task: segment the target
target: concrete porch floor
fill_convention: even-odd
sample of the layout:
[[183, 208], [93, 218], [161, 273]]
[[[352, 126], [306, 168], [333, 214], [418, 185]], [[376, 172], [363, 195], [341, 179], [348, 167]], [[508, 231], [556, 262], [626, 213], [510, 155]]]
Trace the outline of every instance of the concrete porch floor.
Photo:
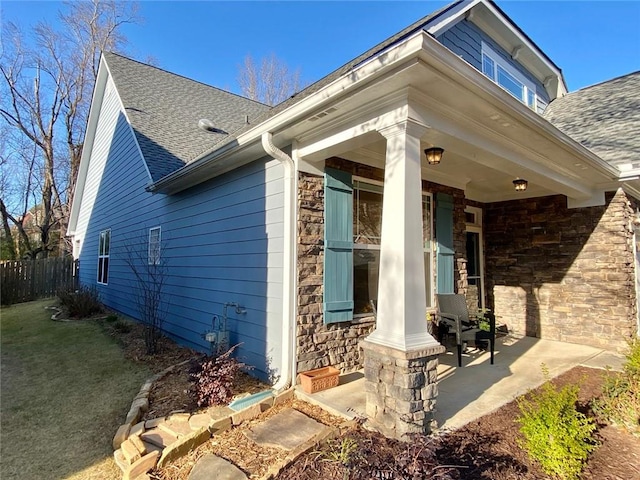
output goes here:
[[[620, 370], [624, 360], [623, 356], [592, 347], [533, 338], [507, 336], [496, 340], [495, 363], [491, 366], [489, 353], [471, 348], [463, 357], [463, 367], [459, 368], [454, 354], [455, 346], [441, 356], [438, 371], [439, 394], [437, 399], [435, 416], [439, 429], [456, 429], [481, 416], [489, 413], [529, 390], [543, 384], [542, 364], [546, 365], [552, 378], [578, 365], [596, 368], [609, 367]], [[303, 392], [299, 385], [296, 389], [297, 397], [322, 407], [330, 412], [350, 419], [359, 416], [365, 416], [366, 408], [364, 386], [364, 376], [360, 371], [340, 376], [340, 383], [337, 387], [310, 395]]]

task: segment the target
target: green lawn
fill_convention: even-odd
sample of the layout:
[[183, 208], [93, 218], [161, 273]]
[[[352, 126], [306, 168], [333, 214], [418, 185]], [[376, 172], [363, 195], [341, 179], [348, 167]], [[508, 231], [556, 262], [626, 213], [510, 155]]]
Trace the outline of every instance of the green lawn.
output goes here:
[[43, 308], [56, 302], [48, 300], [15, 305], [0, 310], [1, 355], [0, 426], [0, 476], [1, 480], [16, 479], [100, 479], [121, 478], [121, 474], [112, 459], [111, 440], [118, 426], [123, 422], [133, 397], [150, 371], [125, 359], [119, 346], [94, 321], [56, 322], [50, 320], [51, 312]]

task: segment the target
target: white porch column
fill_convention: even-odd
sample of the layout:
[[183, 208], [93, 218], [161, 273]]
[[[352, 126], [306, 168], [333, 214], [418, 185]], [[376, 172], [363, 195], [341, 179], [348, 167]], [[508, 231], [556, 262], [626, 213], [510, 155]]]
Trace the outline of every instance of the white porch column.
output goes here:
[[423, 240], [421, 169], [421, 157], [420, 138], [428, 127], [409, 119], [379, 131], [387, 139], [383, 203], [378, 297], [377, 322], [375, 330], [366, 341], [405, 351], [427, 348], [440, 345], [428, 332], [426, 317], [426, 303]]

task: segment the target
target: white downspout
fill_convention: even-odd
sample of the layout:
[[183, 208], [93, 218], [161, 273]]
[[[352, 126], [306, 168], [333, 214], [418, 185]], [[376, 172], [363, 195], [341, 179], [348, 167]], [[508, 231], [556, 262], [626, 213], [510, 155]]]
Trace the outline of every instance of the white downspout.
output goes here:
[[297, 297], [296, 290], [297, 283], [296, 256], [296, 250], [297, 190], [296, 168], [294, 160], [288, 155], [273, 144], [273, 136], [271, 132], [264, 132], [261, 137], [263, 149], [269, 155], [280, 162], [284, 169], [284, 233], [283, 298], [282, 360], [282, 371], [279, 379], [272, 388], [277, 392], [295, 384], [296, 366], [296, 340], [295, 336], [296, 316], [296, 301]]

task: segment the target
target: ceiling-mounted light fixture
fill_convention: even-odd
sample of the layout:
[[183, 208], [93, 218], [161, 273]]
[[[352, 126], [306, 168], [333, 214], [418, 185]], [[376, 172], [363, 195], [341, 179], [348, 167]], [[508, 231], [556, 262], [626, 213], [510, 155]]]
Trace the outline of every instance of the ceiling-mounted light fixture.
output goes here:
[[528, 185], [528, 181], [523, 179], [518, 178], [514, 180], [513, 179], [513, 183], [516, 191], [524, 191], [527, 189]]
[[425, 155], [427, 160], [430, 165], [436, 165], [440, 163], [443, 155], [444, 149], [439, 147], [432, 147], [424, 150]]

